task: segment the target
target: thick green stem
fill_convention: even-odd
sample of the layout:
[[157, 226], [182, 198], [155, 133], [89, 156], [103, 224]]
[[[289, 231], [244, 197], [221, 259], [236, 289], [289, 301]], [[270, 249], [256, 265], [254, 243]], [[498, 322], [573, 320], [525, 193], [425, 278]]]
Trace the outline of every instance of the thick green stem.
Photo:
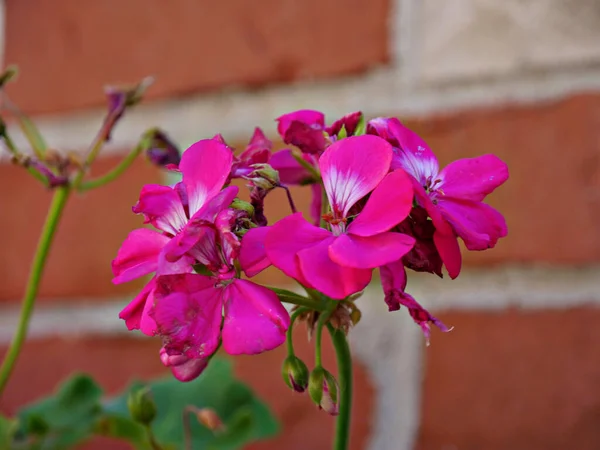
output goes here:
[[30, 318], [33, 311], [36, 297], [50, 247], [54, 237], [60, 217], [69, 197], [70, 191], [68, 187], [64, 186], [56, 189], [48, 213], [45, 224], [40, 237], [30, 272], [25, 294], [23, 299], [21, 313], [17, 327], [9, 348], [0, 367], [0, 397], [4, 389], [11, 374], [27, 334]]
[[333, 307], [320, 314], [316, 325], [315, 342], [315, 367], [322, 367], [322, 343], [321, 345], [322, 337], [322, 330], [326, 325], [333, 311]]
[[336, 330], [329, 323], [327, 326], [332, 339], [337, 358], [338, 372], [339, 396], [339, 414], [336, 421], [336, 428], [334, 445], [333, 450], [347, 450], [349, 445], [349, 438], [351, 417], [352, 401], [352, 362], [350, 349], [345, 334], [342, 330]]
[[271, 290], [278, 296], [279, 300], [283, 302], [305, 307], [314, 310], [318, 311], [322, 311], [326, 309], [327, 305], [312, 298], [308, 298], [287, 290], [269, 286], [264, 286]]

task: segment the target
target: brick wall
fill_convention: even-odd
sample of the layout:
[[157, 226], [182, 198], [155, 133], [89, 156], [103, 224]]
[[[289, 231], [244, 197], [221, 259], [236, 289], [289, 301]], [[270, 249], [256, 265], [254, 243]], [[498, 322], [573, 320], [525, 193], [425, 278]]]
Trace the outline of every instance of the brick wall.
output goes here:
[[[132, 82], [149, 73], [158, 77], [147, 102], [127, 116], [97, 167], [99, 173], [114, 164], [148, 126], [160, 125], [184, 145], [221, 131], [231, 142], [244, 142], [257, 124], [273, 135], [275, 116], [301, 107], [323, 110], [331, 119], [360, 108], [368, 115], [398, 115], [423, 136], [443, 163], [492, 151], [510, 164], [511, 180], [489, 199], [507, 218], [510, 234], [492, 251], [467, 255], [465, 274], [455, 281], [412, 277], [410, 291], [455, 330], [448, 334], [434, 333], [429, 348], [404, 311], [388, 315], [376, 285], [361, 301], [364, 319], [352, 333], [357, 377], [353, 449], [399, 450], [478, 449], [598, 449], [600, 440], [597, 424], [600, 419], [600, 365], [594, 356], [600, 343], [600, 228], [600, 9], [594, 0], [580, 0], [577, 5], [556, 0], [515, 1], [463, 0], [443, 3], [432, 0], [316, 1], [209, 2], [204, 0], [100, 2], [4, 0], [3, 61], [20, 65], [21, 79], [10, 87], [11, 98], [36, 118], [53, 147], [62, 150], [85, 149], [102, 115], [101, 86], [107, 82]], [[109, 263], [127, 232], [141, 223], [130, 211], [143, 184], [160, 181], [161, 174], [141, 159], [124, 178], [105, 189], [76, 197], [66, 212], [43, 282], [41, 296], [28, 343], [0, 409], [8, 412], [48, 391], [73, 369], [92, 371], [110, 391], [119, 388], [133, 375], [149, 376], [164, 372], [156, 356], [158, 342], [133, 338], [115, 316], [137, 285], [112, 286]], [[17, 304], [49, 197], [17, 168], [0, 163], [0, 274], [0, 342], [6, 346], [15, 322]], [[327, 449], [334, 422], [316, 411], [306, 398], [295, 396], [278, 380], [282, 351], [238, 360], [237, 371], [269, 402], [285, 424], [282, 437], [252, 448]], [[283, 196], [269, 204], [273, 219], [286, 212]], [[284, 279], [272, 271], [262, 279], [279, 284]], [[294, 191], [298, 204], [307, 206], [306, 192]]]

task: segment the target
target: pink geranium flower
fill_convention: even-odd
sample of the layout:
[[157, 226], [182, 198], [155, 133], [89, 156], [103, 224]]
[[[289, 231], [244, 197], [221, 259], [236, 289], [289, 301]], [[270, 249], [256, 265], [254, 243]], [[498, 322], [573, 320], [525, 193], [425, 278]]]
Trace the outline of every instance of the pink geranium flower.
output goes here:
[[[181, 182], [174, 186], [146, 185], [142, 190], [138, 203], [133, 208], [133, 212], [145, 215], [145, 223], [150, 223], [160, 231], [143, 228], [132, 231], [125, 240], [112, 263], [115, 284], [126, 282], [154, 272], [158, 274], [187, 273], [192, 271], [193, 258], [185, 254], [188, 249], [194, 246], [200, 237], [197, 229], [201, 224], [214, 221], [218, 213], [229, 206], [238, 191], [238, 187], [231, 187], [221, 190], [230, 172], [232, 160], [232, 154], [229, 148], [216, 140], [203, 140], [194, 144], [183, 154], [179, 167], [183, 177]], [[156, 331], [156, 325], [149, 313], [154, 303], [154, 294], [156, 283], [154, 277], [140, 293], [120, 314], [129, 329], [139, 329], [147, 335], [153, 335]]]
[[231, 230], [236, 221], [236, 212], [229, 210], [220, 212], [215, 225], [207, 223], [199, 227], [200, 240], [186, 253], [204, 267], [211, 275], [203, 275], [187, 273], [157, 276], [154, 296], [155, 304], [150, 313], [157, 325], [158, 333], [163, 339], [164, 345], [161, 357], [166, 365], [170, 366], [174, 375], [182, 380], [202, 370], [221, 342], [225, 351], [230, 354], [255, 354], [275, 348], [284, 342], [290, 319], [288, 314], [273, 291], [249, 281], [237, 278], [234, 263], [239, 251], [239, 243]]
[[[332, 298], [342, 299], [365, 288], [371, 279], [372, 269], [399, 259], [414, 245], [414, 239], [406, 235], [388, 231], [402, 221], [410, 211], [413, 195], [409, 178], [402, 170], [388, 173], [392, 155], [392, 147], [382, 139], [372, 136], [358, 136], [337, 141], [324, 152], [318, 162], [332, 213], [324, 216], [329, 229], [320, 228], [309, 223], [299, 213], [289, 216], [267, 229], [252, 229], [244, 236], [240, 261], [247, 274], [254, 274], [271, 263], [288, 275], [306, 286], [316, 289]], [[361, 212], [351, 212], [354, 205], [370, 194]]]
[[397, 119], [378, 118], [370, 121], [368, 125], [368, 132], [383, 137], [395, 147], [394, 157], [391, 165], [392, 169], [401, 168], [411, 175], [418, 204], [425, 209], [432, 220], [436, 230], [433, 237], [438, 251], [451, 277], [455, 278], [460, 273], [461, 261], [460, 250], [455, 236], [460, 236], [468, 250], [482, 250], [494, 247], [499, 239], [507, 235], [507, 227], [503, 216], [496, 210], [483, 202], [486, 196], [508, 179], [508, 167], [495, 155], [488, 154], [475, 158], [457, 160], [440, 171], [437, 159], [427, 145], [418, 135], [407, 128]]

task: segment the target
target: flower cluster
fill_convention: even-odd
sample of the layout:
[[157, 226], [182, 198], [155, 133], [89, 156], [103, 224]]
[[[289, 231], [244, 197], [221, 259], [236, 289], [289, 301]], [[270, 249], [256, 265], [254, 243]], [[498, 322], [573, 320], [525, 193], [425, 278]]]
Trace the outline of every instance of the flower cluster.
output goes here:
[[[508, 232], [502, 215], [482, 200], [509, 177], [506, 165], [493, 155], [455, 161], [443, 169], [425, 142], [395, 118], [379, 118], [366, 121], [361, 113], [351, 113], [327, 127], [322, 112], [302, 110], [278, 118], [278, 133], [290, 148], [274, 152], [270, 140], [257, 128], [247, 148], [237, 156], [220, 135], [194, 144], [184, 152], [178, 165], [170, 163], [170, 168], [181, 173], [182, 181], [172, 186], [145, 185], [133, 210], [159, 231], [143, 228], [130, 232], [112, 264], [117, 284], [155, 273], [139, 295], [120, 314], [129, 329], [162, 337], [161, 361], [183, 382], [197, 377], [220, 346], [229, 354], [255, 354], [275, 348], [284, 342], [291, 319], [275, 291], [248, 280], [266, 268], [273, 265], [309, 291], [343, 302], [365, 289], [372, 279], [373, 269], [379, 269], [386, 302], [391, 312], [404, 306], [429, 339], [431, 322], [445, 332], [447, 328], [406, 292], [407, 268], [442, 275], [443, 266], [453, 279], [461, 270], [460, 237], [469, 251], [491, 248]], [[308, 219], [291, 202], [292, 214], [269, 226], [263, 206], [270, 191], [291, 185], [311, 185], [313, 198]], [[250, 204], [238, 199], [238, 187], [230, 184], [234, 178], [246, 179], [250, 192]]]

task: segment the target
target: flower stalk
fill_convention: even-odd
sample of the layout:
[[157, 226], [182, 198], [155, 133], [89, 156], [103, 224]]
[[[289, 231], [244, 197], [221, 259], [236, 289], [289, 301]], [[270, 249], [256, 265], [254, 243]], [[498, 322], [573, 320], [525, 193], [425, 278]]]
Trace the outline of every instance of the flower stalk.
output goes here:
[[40, 283], [50, 247], [53, 241], [59, 221], [70, 194], [70, 188], [67, 186], [63, 186], [56, 189], [48, 213], [39, 241], [32, 265], [22, 305], [21, 313], [17, 327], [9, 348], [0, 367], [0, 397], [4, 390], [16, 363], [27, 334], [29, 322], [33, 311]]
[[336, 429], [333, 450], [347, 450], [349, 445], [352, 402], [352, 393], [353, 385], [351, 353], [345, 333], [341, 330], [336, 330], [330, 324], [326, 324], [332, 339], [336, 355], [338, 368], [339, 400], [339, 413], [336, 420]]

